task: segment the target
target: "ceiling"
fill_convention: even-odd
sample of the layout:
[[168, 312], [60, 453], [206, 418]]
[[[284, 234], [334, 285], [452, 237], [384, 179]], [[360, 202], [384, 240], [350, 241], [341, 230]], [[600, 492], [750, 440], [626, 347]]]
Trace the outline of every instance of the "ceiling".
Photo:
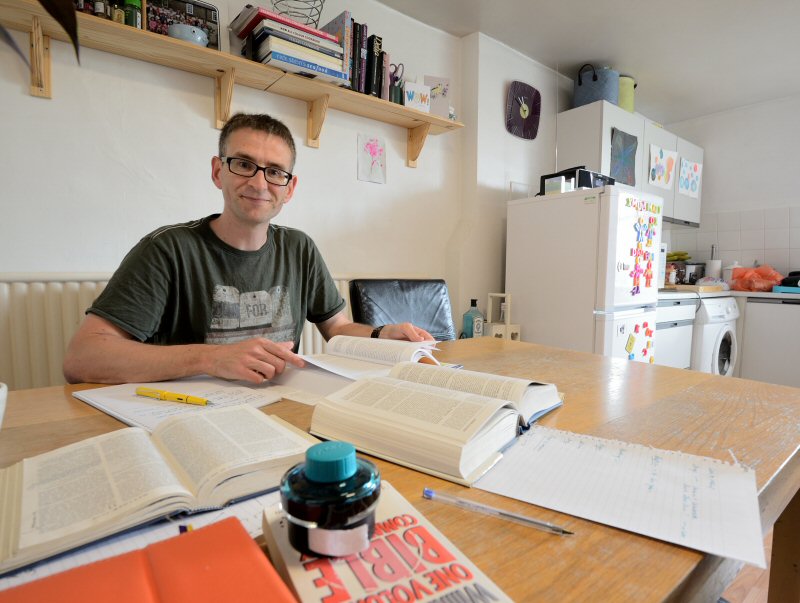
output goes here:
[[638, 85], [635, 96], [636, 111], [663, 124], [673, 123], [759, 102], [800, 95], [800, 0], [674, 0], [667, 2], [623, 0], [378, 0], [385, 5], [426, 24], [459, 37], [478, 31], [573, 79], [583, 63], [605, 66], [634, 77]]

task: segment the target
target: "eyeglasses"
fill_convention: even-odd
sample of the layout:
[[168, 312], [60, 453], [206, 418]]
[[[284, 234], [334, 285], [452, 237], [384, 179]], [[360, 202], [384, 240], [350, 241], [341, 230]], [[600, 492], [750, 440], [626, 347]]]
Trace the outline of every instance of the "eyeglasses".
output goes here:
[[219, 158], [226, 163], [230, 171], [235, 174], [246, 177], [253, 177], [258, 171], [263, 171], [266, 181], [272, 184], [280, 186], [287, 186], [292, 179], [292, 174], [279, 168], [269, 166], [263, 167], [247, 159], [235, 157], [223, 157]]

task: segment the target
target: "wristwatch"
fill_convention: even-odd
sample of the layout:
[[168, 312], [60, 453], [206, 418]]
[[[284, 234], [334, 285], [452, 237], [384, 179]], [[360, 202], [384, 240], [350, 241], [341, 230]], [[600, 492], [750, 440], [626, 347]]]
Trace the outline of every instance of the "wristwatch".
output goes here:
[[373, 330], [370, 337], [373, 338], [379, 338], [381, 332], [385, 325], [381, 325], [373, 329]]

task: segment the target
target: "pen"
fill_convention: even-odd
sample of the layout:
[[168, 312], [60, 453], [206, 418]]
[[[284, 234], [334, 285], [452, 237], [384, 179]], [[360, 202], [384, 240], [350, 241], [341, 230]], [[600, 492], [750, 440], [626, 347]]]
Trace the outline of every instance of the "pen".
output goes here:
[[177, 393], [145, 387], [136, 387], [135, 393], [138, 395], [163, 400], [198, 405], [207, 405], [208, 401], [206, 398], [185, 394]]
[[440, 502], [484, 514], [497, 517], [523, 525], [535, 528], [555, 534], [564, 535], [573, 534], [573, 533], [557, 525], [483, 504], [443, 493], [437, 492], [428, 488], [423, 488], [423, 497], [432, 500], [436, 500]]

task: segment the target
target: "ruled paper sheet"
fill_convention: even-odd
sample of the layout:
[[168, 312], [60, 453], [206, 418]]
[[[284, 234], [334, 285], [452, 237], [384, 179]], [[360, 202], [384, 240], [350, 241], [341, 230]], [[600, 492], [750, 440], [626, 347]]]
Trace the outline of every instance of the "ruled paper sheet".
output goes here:
[[276, 504], [280, 497], [278, 491], [248, 499], [221, 509], [165, 521], [133, 530], [101, 541], [62, 555], [0, 578], [0, 591], [79, 566], [103, 559], [143, 548], [148, 545], [178, 535], [181, 527], [191, 525], [193, 530], [232, 516], [238, 517], [249, 534], [254, 538], [262, 535], [262, 517], [264, 507]]
[[720, 556], [729, 557], [764, 568], [766, 564], [760, 521], [755, 475], [752, 469], [709, 458], [535, 426], [506, 451], [502, 460], [475, 484], [477, 488], [558, 511]]

